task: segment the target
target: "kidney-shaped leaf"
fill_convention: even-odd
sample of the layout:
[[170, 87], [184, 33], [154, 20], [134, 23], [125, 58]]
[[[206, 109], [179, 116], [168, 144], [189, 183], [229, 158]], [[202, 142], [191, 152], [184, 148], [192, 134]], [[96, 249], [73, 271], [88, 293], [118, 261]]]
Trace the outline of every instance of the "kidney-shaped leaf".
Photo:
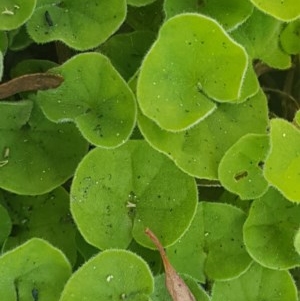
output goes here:
[[187, 229], [196, 210], [197, 198], [196, 186], [194, 179], [180, 171], [171, 160], [154, 150], [144, 141], [130, 141], [115, 150], [95, 149], [88, 154], [79, 165], [71, 189], [71, 210], [77, 226], [86, 240], [93, 245], [101, 249], [116, 247], [127, 248], [133, 236], [137, 242], [150, 248], [154, 246], [144, 233], [145, 228], [149, 227], [158, 234], [164, 246], [174, 243]]
[[251, 261], [250, 257], [246, 251], [243, 242], [243, 233], [242, 229], [246, 216], [244, 212], [237, 208], [226, 204], [216, 203], [200, 202], [198, 208], [196, 215], [189, 229], [180, 240], [166, 250], [169, 259], [177, 271], [188, 274], [202, 282], [205, 282], [205, 278], [216, 280], [222, 280], [236, 277], [247, 269]]
[[290, 123], [282, 119], [273, 119], [271, 122], [271, 148], [265, 163], [264, 174], [268, 182], [275, 187], [288, 199], [295, 202], [300, 202], [300, 159], [300, 130], [298, 129]]
[[266, 101], [264, 94], [261, 91], [245, 102], [240, 104], [221, 104], [216, 111], [191, 129], [182, 132], [176, 133], [165, 131], [160, 128], [153, 122], [149, 119], [141, 114], [139, 115], [138, 120], [139, 127], [146, 140], [155, 148], [169, 156], [178, 166], [186, 172], [196, 177], [210, 179], [218, 179], [218, 166], [226, 151], [240, 138], [248, 133], [265, 133], [268, 123]]
[[39, 300], [39, 296], [44, 296], [40, 299], [47, 301], [58, 300], [65, 284], [71, 274], [71, 266], [61, 251], [55, 248], [45, 241], [37, 238], [33, 238], [17, 248], [4, 254], [0, 258], [0, 283], [1, 299], [6, 301], [21, 300]]
[[61, 122], [70, 120], [75, 122], [84, 137], [91, 143], [98, 146], [107, 147], [114, 147], [123, 143], [127, 140], [131, 133], [135, 123], [136, 115], [136, 106], [134, 96], [127, 84], [113, 67], [108, 59], [100, 53], [86, 53], [75, 56], [60, 67], [52, 69], [52, 71], [64, 77], [64, 83], [56, 89], [38, 92], [38, 100], [43, 110], [48, 118], [56, 122]]
[[246, 20], [251, 14], [253, 9], [253, 5], [247, 0], [208, 0], [210, 1], [188, 0], [183, 1], [181, 0], [164, 0], [164, 9], [168, 19], [169, 18], [177, 14], [185, 12], [197, 12], [202, 13], [216, 19], [227, 31], [237, 26]]
[[126, 0], [100, 0], [79, 1], [67, 0], [63, 1], [57, 0], [39, 0], [35, 12], [27, 24], [28, 34], [38, 43], [46, 43], [52, 41], [59, 40], [71, 47], [80, 50], [86, 50], [97, 46], [103, 42], [118, 29], [125, 19], [126, 13]]
[[280, 20], [285, 21], [290, 21], [296, 19], [300, 16], [300, 5], [299, 0], [284, 0], [286, 1], [280, 0], [265, 1], [257, 0], [250, 0], [255, 6], [265, 13], [270, 15]]
[[144, 260], [130, 251], [111, 249], [98, 254], [87, 262], [74, 273], [67, 283], [61, 296], [60, 301], [71, 301], [94, 300], [108, 301], [113, 300], [144, 301], [150, 301], [149, 295], [153, 292], [153, 278], [150, 269]]
[[237, 141], [225, 154], [220, 163], [218, 171], [221, 184], [229, 191], [238, 194], [241, 199], [252, 199], [257, 198], [264, 194], [268, 188], [268, 183], [263, 176], [263, 164], [269, 148], [269, 138], [267, 135], [257, 134], [247, 134]]
[[45, 239], [50, 242], [53, 246], [57, 247], [66, 254], [71, 263], [75, 263], [76, 256], [75, 229], [69, 210], [69, 195], [64, 189], [60, 187], [46, 194], [37, 196], [32, 196], [16, 195], [4, 192], [3, 197], [5, 203], [12, 220], [14, 231], [6, 241], [4, 250], [7, 250], [20, 244], [33, 237], [39, 237]]
[[33, 195], [46, 193], [54, 188], [59, 186], [72, 176], [78, 163], [87, 150], [87, 144], [73, 124], [55, 124], [46, 119], [36, 104], [32, 109], [32, 101], [21, 101], [17, 103], [9, 102], [0, 102], [0, 109], [1, 113], [0, 126], [0, 159], [0, 187], [9, 191], [19, 194]]
[[245, 273], [238, 278], [228, 281], [216, 282], [213, 286], [211, 301], [242, 301], [240, 300], [255, 301], [261, 300], [268, 301], [298, 301], [296, 286], [292, 277], [287, 271], [279, 271], [267, 269], [257, 264], [253, 264]]
[[247, 219], [244, 225], [244, 240], [248, 251], [253, 258], [262, 265], [274, 269], [288, 269], [296, 266], [300, 266], [300, 256], [296, 252], [293, 245], [295, 235], [300, 226], [300, 207], [286, 200], [279, 192], [272, 188], [270, 188], [266, 194], [253, 202]]
[[19, 27], [23, 24], [30, 18], [34, 11], [36, 4], [37, 0], [28, 0], [24, 1], [18, 0], [14, 1], [8, 0], [1, 0], [0, 7], [0, 30], [11, 30], [15, 29]]
[[157, 40], [149, 51], [142, 64], [137, 86], [137, 96], [142, 112], [148, 117], [153, 120], [164, 129], [172, 131], [178, 131], [190, 127], [208, 115], [214, 110], [216, 105], [212, 100], [227, 102], [236, 100], [240, 94], [244, 76], [247, 69], [248, 59], [245, 50], [231, 39], [217, 22], [205, 16], [197, 14], [182, 14], [174, 17], [165, 22], [161, 29]]

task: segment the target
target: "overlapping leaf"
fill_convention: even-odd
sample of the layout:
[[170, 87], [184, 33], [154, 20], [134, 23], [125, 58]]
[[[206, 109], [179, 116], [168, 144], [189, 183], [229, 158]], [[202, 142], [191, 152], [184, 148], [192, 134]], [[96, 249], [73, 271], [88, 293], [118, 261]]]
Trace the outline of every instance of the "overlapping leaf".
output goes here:
[[239, 25], [245, 21], [252, 13], [253, 7], [249, 1], [245, 0], [207, 0], [203, 1], [195, 0], [187, 0], [183, 1], [179, 0], [166, 0], [164, 4], [164, 8], [167, 18], [169, 18], [177, 14], [187, 12], [196, 12], [204, 14], [216, 19], [227, 31]]
[[15, 29], [19, 27], [23, 24], [30, 18], [33, 13], [36, 6], [36, 0], [30, 0], [24, 1], [18, 0], [14, 1], [8, 0], [1, 0], [0, 7], [0, 30], [10, 30]]
[[69, 194], [62, 188], [58, 188], [45, 195], [35, 196], [27, 196], [15, 195], [8, 193], [4, 193], [4, 203], [7, 207], [12, 220], [14, 230], [12, 234], [7, 240], [5, 244], [5, 251], [21, 244], [32, 237], [39, 237], [45, 239], [65, 253], [71, 263], [75, 263], [76, 256], [75, 233], [75, 228], [70, 215], [69, 208]]
[[10, 217], [6, 209], [0, 203], [0, 247], [5, 240], [6, 240], [10, 233], [11, 232], [12, 224]]
[[189, 174], [200, 178], [211, 179], [218, 179], [218, 166], [226, 151], [240, 138], [248, 133], [260, 133], [264, 134], [268, 125], [266, 101], [264, 94], [261, 91], [246, 102], [239, 104], [221, 104], [216, 111], [191, 129], [177, 133], [172, 133], [161, 129], [153, 122], [141, 114], [139, 115], [138, 120], [139, 127], [146, 140], [155, 148], [168, 156], [183, 170]]
[[139, 6], [144, 6], [152, 3], [157, 0], [127, 0], [127, 4], [134, 6], [141, 7]]
[[67, 0], [63, 1], [57, 0], [39, 0], [33, 15], [27, 24], [28, 34], [38, 43], [45, 43], [57, 40], [60, 40], [70, 47], [80, 50], [86, 50], [98, 46], [107, 39], [118, 29], [125, 19], [126, 13], [126, 0], [109, 0], [101, 1], [97, 0], [83, 1], [77, 1]]
[[240, 300], [255, 301], [261, 300], [268, 301], [297, 301], [297, 290], [294, 282], [289, 272], [285, 271], [270, 270], [255, 263], [245, 273], [238, 278], [228, 281], [216, 282], [213, 286], [211, 301], [242, 301]]
[[236, 277], [247, 269], [252, 260], [244, 248], [242, 229], [246, 216], [241, 210], [230, 205], [217, 203], [200, 202], [198, 208], [196, 215], [190, 227], [183, 237], [171, 247], [167, 248], [167, 254], [171, 262], [177, 271], [188, 274], [201, 282], [205, 282], [206, 278], [221, 280], [228, 279]]
[[127, 140], [131, 133], [135, 123], [136, 113], [136, 106], [134, 96], [127, 84], [113, 67], [108, 59], [100, 53], [86, 53], [75, 56], [60, 67], [52, 69], [55, 73], [63, 76], [64, 82], [59, 88], [46, 91], [39, 91], [38, 96], [38, 100], [43, 110], [48, 118], [56, 122], [74, 121], [84, 137], [91, 143], [98, 146], [107, 147], [114, 147], [123, 143]]
[[239, 98], [248, 62], [247, 54], [243, 48], [231, 39], [217, 22], [203, 15], [191, 14], [181, 14], [170, 19], [164, 23], [160, 30], [158, 38], [143, 61], [140, 72], [137, 87], [137, 96], [142, 112], [164, 129], [172, 131], [178, 131], [186, 129], [197, 123], [212, 113], [216, 106], [212, 99], [221, 102], [233, 102]]
[[295, 202], [300, 202], [300, 172], [299, 174], [300, 166], [300, 130], [288, 122], [282, 119], [273, 119], [271, 122], [271, 135], [270, 133], [271, 141], [271, 148], [265, 163], [264, 174], [265, 177], [270, 184], [276, 188], [288, 199]]
[[150, 301], [149, 295], [153, 292], [153, 278], [149, 268], [142, 258], [131, 252], [123, 250], [106, 250], [88, 261], [76, 271], [67, 283], [61, 296], [60, 301], [102, 300], [102, 301], [115, 300], [142, 301]]
[[269, 150], [269, 138], [267, 135], [251, 134], [247, 134], [237, 141], [225, 154], [220, 163], [218, 171], [221, 184], [228, 190], [239, 195], [240, 199], [252, 199], [257, 198], [264, 194], [268, 188], [268, 183], [263, 176], [263, 169], [264, 161], [267, 155], [267, 151]]
[[285, 51], [289, 54], [296, 54], [300, 53], [300, 18], [292, 22], [288, 23], [281, 33], [280, 38], [281, 45], [284, 50]]
[[37, 238], [33, 238], [17, 248], [4, 254], [0, 258], [0, 276], [1, 280], [0, 284], [1, 298], [6, 301], [19, 300], [39, 300], [40, 295], [45, 300], [58, 300], [59, 297], [67, 280], [71, 274], [71, 267], [62, 252], [55, 248], [45, 241]]
[[55, 124], [46, 119], [40, 110], [37, 105], [33, 105], [31, 101], [26, 100], [15, 103], [13, 102], [0, 102], [1, 117], [0, 124], [0, 175], [0, 187], [7, 190], [18, 194], [33, 195], [46, 193], [59, 186], [72, 176], [78, 163], [87, 151], [87, 144], [73, 124]]
[[300, 226], [300, 207], [286, 200], [279, 192], [272, 188], [270, 188], [266, 194], [253, 202], [247, 219], [244, 226], [244, 240], [248, 251], [253, 258], [262, 265], [274, 269], [289, 269], [300, 265], [300, 255], [295, 251], [294, 244], [294, 238]]
[[97, 148], [90, 152], [79, 165], [71, 189], [71, 210], [76, 223], [82, 234], [88, 242], [101, 249], [115, 247], [126, 248], [133, 238], [142, 245], [153, 248], [152, 242], [143, 234], [146, 227], [153, 229], [159, 236], [164, 246], [174, 243], [187, 229], [195, 213], [197, 201], [197, 195], [195, 181], [176, 167], [171, 160], [154, 150], [144, 141], [130, 141], [115, 150], [107, 150]]

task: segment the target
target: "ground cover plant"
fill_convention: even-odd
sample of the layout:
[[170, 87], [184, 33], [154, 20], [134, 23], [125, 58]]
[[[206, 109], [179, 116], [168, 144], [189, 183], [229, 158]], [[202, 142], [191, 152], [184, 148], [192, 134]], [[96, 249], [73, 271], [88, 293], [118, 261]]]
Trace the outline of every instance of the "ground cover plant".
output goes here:
[[0, 7], [0, 282], [1, 301], [80, 301], [84, 300], [177, 301], [295, 301], [299, 300], [300, 280], [300, 0], [281, 1], [235, 0], [91, 0], [87, 1], [55, 0], [1, 0]]

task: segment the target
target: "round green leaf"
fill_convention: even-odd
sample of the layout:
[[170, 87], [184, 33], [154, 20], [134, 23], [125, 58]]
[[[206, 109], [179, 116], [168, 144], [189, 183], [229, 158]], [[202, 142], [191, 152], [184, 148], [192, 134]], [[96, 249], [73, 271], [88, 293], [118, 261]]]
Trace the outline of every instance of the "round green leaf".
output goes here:
[[25, 24], [20, 27], [14, 30], [8, 32], [9, 48], [10, 50], [14, 51], [18, 51], [22, 50], [26, 48], [30, 45], [33, 44], [33, 41], [28, 34], [27, 29]]
[[231, 36], [239, 43], [244, 46], [247, 52], [252, 59], [257, 59], [261, 60], [270, 66], [277, 69], [288, 69], [291, 65], [291, 56], [284, 52], [280, 46], [279, 37], [282, 30], [283, 22], [275, 19], [256, 9], [254, 9], [252, 15], [240, 26], [235, 30], [231, 32]]
[[202, 282], [205, 282], [205, 278], [216, 280], [222, 280], [236, 277], [248, 268], [251, 260], [244, 247], [243, 240], [243, 233], [242, 229], [246, 216], [244, 212], [237, 208], [226, 204], [216, 203], [200, 202], [198, 208], [196, 215], [189, 229], [181, 239], [173, 245], [167, 249], [167, 255], [172, 264], [177, 271], [188, 274]]
[[289, 54], [296, 54], [300, 53], [300, 18], [290, 23], [283, 29], [281, 33], [280, 38], [281, 45], [284, 50], [285, 51]]
[[274, 269], [288, 269], [300, 265], [300, 256], [296, 252], [293, 244], [295, 235], [300, 225], [300, 207], [288, 201], [278, 192], [274, 189], [270, 188], [268, 192], [262, 197], [253, 202], [247, 219], [244, 225], [244, 240], [248, 251], [253, 258], [262, 265]]
[[37, 105], [33, 106], [31, 101], [27, 100], [18, 102], [0, 102], [0, 109], [1, 113], [0, 126], [0, 187], [6, 190], [19, 194], [33, 195], [46, 193], [59, 186], [72, 176], [78, 163], [87, 150], [87, 144], [73, 124], [63, 124], [57, 125], [47, 120], [40, 110]]
[[169, 156], [182, 170], [196, 177], [214, 180], [218, 180], [218, 166], [226, 151], [240, 138], [248, 133], [265, 133], [268, 124], [266, 98], [261, 91], [247, 101], [240, 104], [221, 104], [216, 111], [191, 129], [183, 132], [173, 133], [160, 129], [156, 124], [140, 113], [138, 120], [139, 127], [146, 140], [155, 148]]
[[[160, 274], [154, 278], [155, 284], [155, 289], [151, 296], [151, 300], [154, 301], [173, 301], [166, 287], [165, 280], [165, 276], [164, 274]], [[180, 275], [185, 282], [188, 286], [197, 301], [209, 301], [210, 299], [209, 297], [203, 289], [198, 284], [195, 279], [194, 279], [188, 275], [182, 274]]]
[[155, 34], [150, 31], [134, 31], [134, 32], [118, 34], [113, 36], [106, 42], [99, 47], [99, 50], [109, 58], [114, 66], [123, 77], [125, 80], [129, 80], [132, 77], [139, 67], [143, 58], [153, 42], [155, 38]]
[[66, 1], [54, 0], [40, 0], [33, 15], [27, 24], [28, 34], [38, 43], [46, 43], [51, 41], [60, 40], [70, 47], [79, 50], [86, 50], [97, 46], [102, 43], [118, 29], [123, 22], [126, 15], [126, 0], [106, 0], [102, 1], [96, 0], [82, 1], [64, 0]]
[[76, 223], [81, 233], [88, 242], [101, 249], [115, 247], [126, 248], [129, 244], [133, 237], [140, 244], [153, 249], [153, 245], [143, 231], [149, 226], [159, 237], [164, 246], [172, 244], [186, 231], [195, 213], [197, 201], [197, 193], [194, 179], [180, 171], [168, 158], [154, 150], [144, 141], [130, 141], [117, 149], [109, 150], [96, 148], [87, 155], [78, 166], [71, 189], [71, 210]]
[[211, 301], [239, 301], [243, 300], [252, 301], [256, 301], [260, 300], [267, 301], [298, 301], [297, 292], [295, 284], [290, 274], [286, 271], [279, 271], [267, 269], [257, 264], [253, 264], [248, 271], [239, 277], [239, 278], [228, 281], [216, 282], [213, 286]]
[[62, 252], [55, 248], [45, 241], [37, 238], [33, 238], [17, 248], [4, 254], [0, 258], [0, 288], [2, 300], [10, 301], [29, 300], [39, 300], [34, 297], [41, 296], [41, 300], [48, 301], [58, 300], [60, 295], [67, 280], [71, 274], [71, 267]]
[[235, 101], [239, 97], [248, 62], [247, 55], [244, 49], [232, 40], [217, 22], [205, 16], [196, 14], [181, 14], [170, 19], [161, 26], [158, 38], [143, 61], [141, 68], [137, 86], [137, 96], [142, 112], [164, 129], [172, 131], [178, 131], [186, 129], [197, 123], [212, 113], [216, 106], [212, 100], [223, 102]]
[[123, 250], [107, 250], [92, 258], [76, 271], [68, 281], [61, 296], [60, 301], [77, 301], [88, 300], [115, 301], [119, 300], [138, 301], [150, 301], [149, 295], [153, 292], [153, 278], [150, 270], [146, 263], [138, 256], [131, 252]]
[[289, 200], [295, 202], [300, 202], [300, 175], [299, 171], [300, 169], [300, 131], [290, 123], [282, 119], [273, 119], [271, 122], [271, 134], [270, 132], [271, 145], [270, 152], [266, 160], [264, 170], [264, 175], [268, 182], [276, 188]]
[[177, 14], [187, 12], [196, 12], [204, 14], [209, 16], [217, 20], [226, 30], [230, 30], [244, 22], [251, 14], [253, 9], [253, 5], [247, 0], [185, 0], [186, 1], [178, 0], [165, 0], [164, 4], [164, 8], [167, 18], [169, 18]]
[[54, 73], [59, 74], [64, 78], [63, 84], [56, 89], [38, 92], [38, 101], [47, 117], [51, 120], [57, 122], [71, 121], [75, 122], [84, 137], [92, 144], [103, 147], [115, 147], [125, 142], [129, 137], [134, 127], [136, 116], [136, 105], [134, 96], [127, 84], [113, 67], [108, 59], [100, 53], [84, 53], [73, 57], [60, 67], [51, 69]]
[[0, 30], [10, 30], [15, 29], [19, 27], [23, 24], [30, 18], [34, 11], [36, 4], [37, 0], [25, 0], [27, 1], [17, 0], [12, 1], [10, 0], [1, 0], [0, 9]]
[[5, 244], [5, 251], [21, 244], [32, 237], [37, 237], [45, 239], [53, 245], [63, 251], [69, 259], [71, 263], [75, 263], [76, 258], [75, 229], [69, 210], [69, 194], [62, 188], [58, 188], [45, 195], [33, 196], [15, 195], [8, 193], [3, 193], [5, 203], [7, 207], [12, 220], [14, 230], [12, 234], [7, 240]]
[[300, 15], [300, 5], [299, 0], [276, 0], [268, 1], [254, 0], [250, 0], [256, 7], [265, 13], [270, 15], [280, 20], [285, 21], [291, 21], [298, 18]]
[[2, 243], [6, 240], [10, 233], [11, 232], [12, 224], [10, 217], [6, 209], [0, 203], [0, 246], [2, 246]]
[[248, 199], [250, 200], [261, 196], [268, 190], [268, 183], [263, 176], [263, 168], [264, 160], [267, 155], [267, 152], [269, 148], [269, 139], [267, 135], [257, 134], [247, 134], [239, 139], [225, 154], [220, 163], [218, 171], [220, 183], [231, 192], [238, 194], [241, 199]]

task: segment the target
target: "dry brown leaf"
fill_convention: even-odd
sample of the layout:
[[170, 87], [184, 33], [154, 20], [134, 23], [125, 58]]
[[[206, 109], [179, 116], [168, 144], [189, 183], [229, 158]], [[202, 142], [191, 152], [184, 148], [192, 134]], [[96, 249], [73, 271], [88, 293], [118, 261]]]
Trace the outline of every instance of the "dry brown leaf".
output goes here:
[[196, 300], [192, 293], [181, 277], [178, 274], [169, 261], [166, 254], [164, 249], [160, 242], [153, 232], [148, 228], [145, 231], [145, 232], [155, 245], [159, 251], [162, 259], [165, 271], [166, 286], [173, 300], [174, 301], [196, 301]]

